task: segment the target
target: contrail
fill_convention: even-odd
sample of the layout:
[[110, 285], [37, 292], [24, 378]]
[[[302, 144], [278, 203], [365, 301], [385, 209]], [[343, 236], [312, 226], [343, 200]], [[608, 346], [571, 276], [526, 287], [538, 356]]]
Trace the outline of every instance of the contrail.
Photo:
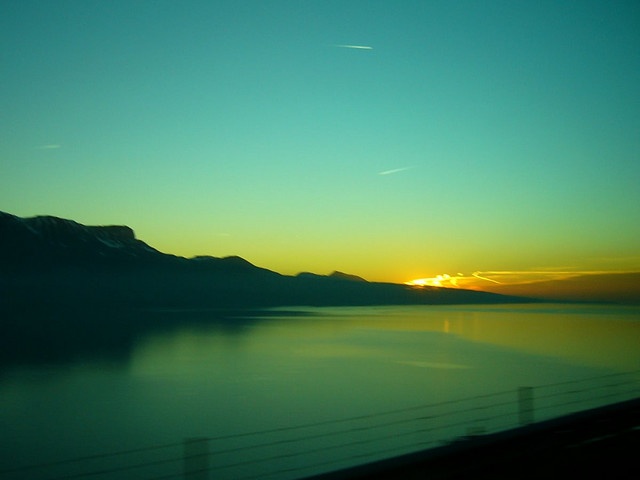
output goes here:
[[[498, 284], [502, 284], [502, 282], [497, 281], [480, 275], [481, 272], [475, 272], [471, 274], [473, 275], [471, 276], [484, 280]], [[491, 273], [490, 271], [489, 273]]]
[[355, 49], [368, 50], [373, 50], [373, 47], [369, 46], [361, 45], [337, 44], [339, 45], [334, 45], [334, 47], [343, 48]]
[[404, 168], [399, 168], [383, 171], [378, 173], [378, 175], [387, 175], [396, 173], [408, 170], [414, 167], [402, 167]]

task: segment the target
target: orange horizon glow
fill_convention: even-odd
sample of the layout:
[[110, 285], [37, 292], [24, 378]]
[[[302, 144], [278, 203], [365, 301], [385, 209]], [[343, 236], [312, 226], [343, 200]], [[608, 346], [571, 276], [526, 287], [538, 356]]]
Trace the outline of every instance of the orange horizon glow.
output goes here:
[[405, 282], [406, 285], [424, 287], [424, 286], [441, 287], [452, 287], [459, 288], [458, 283], [458, 278], [464, 278], [463, 274], [458, 274], [458, 276], [452, 276], [448, 274], [441, 274], [434, 277], [426, 278], [420, 278], [412, 280]]
[[[637, 280], [632, 279], [628, 281], [623, 278], [623, 274], [637, 274], [637, 271], [622, 271], [584, 270], [580, 271], [554, 270], [540, 270], [536, 271], [477, 271], [467, 275], [460, 273], [454, 275], [448, 274], [439, 274], [432, 277], [417, 278], [403, 283], [407, 285], [420, 288], [425, 287], [456, 288], [502, 293], [536, 296], [536, 295], [553, 296], [553, 292], [550, 288], [560, 289], [559, 285], [563, 285], [562, 290], [569, 288], [567, 281], [574, 283], [582, 277], [580, 289], [597, 290], [616, 290], [633, 292], [640, 289]], [[616, 275], [607, 279], [607, 276]], [[560, 280], [560, 284], [554, 283]]]

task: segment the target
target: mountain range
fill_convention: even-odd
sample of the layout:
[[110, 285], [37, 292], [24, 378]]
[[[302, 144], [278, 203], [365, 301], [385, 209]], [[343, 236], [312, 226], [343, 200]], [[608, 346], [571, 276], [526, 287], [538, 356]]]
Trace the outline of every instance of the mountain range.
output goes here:
[[533, 297], [547, 301], [562, 302], [592, 302], [627, 304], [640, 304], [640, 272], [622, 272], [614, 273], [603, 273], [577, 274], [561, 279], [514, 284], [498, 284], [492, 283], [485, 286], [482, 290], [500, 294], [527, 297]]
[[522, 298], [492, 293], [435, 287], [418, 288], [392, 283], [369, 282], [355, 275], [338, 272], [327, 275], [319, 275], [307, 272], [289, 276], [256, 266], [242, 258], [235, 256], [221, 258], [206, 256], [187, 258], [163, 253], [135, 237], [134, 230], [127, 226], [86, 226], [71, 220], [51, 216], [21, 217], [0, 211], [0, 306], [10, 307], [36, 305], [92, 305], [129, 307], [197, 309], [202, 308], [257, 308], [279, 306], [309, 306], [502, 303], [519, 302]]

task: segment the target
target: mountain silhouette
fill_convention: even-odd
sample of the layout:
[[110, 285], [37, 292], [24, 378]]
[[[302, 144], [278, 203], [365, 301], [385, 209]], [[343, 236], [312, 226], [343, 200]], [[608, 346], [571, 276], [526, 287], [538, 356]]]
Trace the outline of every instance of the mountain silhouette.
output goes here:
[[93, 267], [117, 264], [134, 266], [162, 259], [164, 255], [136, 238], [132, 229], [126, 226], [86, 226], [73, 221], [50, 216], [41, 216], [30, 218], [21, 218], [0, 211], [0, 267], [3, 272], [12, 270], [19, 271], [43, 269], [53, 267]]
[[508, 303], [522, 301], [517, 297], [467, 290], [430, 287], [417, 288], [393, 283], [369, 282], [357, 276], [339, 272], [326, 275], [307, 273], [289, 276], [256, 266], [238, 256], [224, 257], [199, 256], [190, 259], [160, 252], [137, 238], [129, 226], [86, 226], [71, 220], [48, 216], [23, 218], [0, 211], [0, 306], [11, 307], [33, 305], [99, 305], [108, 307], [167, 308], [197, 309], [202, 308], [257, 308], [279, 306], [312, 306], [487, 303]]
[[628, 304], [640, 304], [640, 272], [610, 272], [604, 273], [578, 274], [558, 280], [547, 280], [518, 284], [490, 284], [486, 286], [486, 290], [491, 292], [524, 297], [533, 297], [549, 301], [564, 302], [594, 302]]

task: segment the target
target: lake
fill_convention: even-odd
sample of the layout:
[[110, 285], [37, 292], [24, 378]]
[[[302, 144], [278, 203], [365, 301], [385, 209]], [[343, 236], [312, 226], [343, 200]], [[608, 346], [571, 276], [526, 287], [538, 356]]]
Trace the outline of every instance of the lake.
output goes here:
[[[42, 313], [26, 336], [7, 347], [0, 373], [0, 475], [8, 480], [73, 478], [132, 479], [182, 478], [185, 452], [196, 452], [187, 462], [211, 471], [211, 478], [296, 478], [409, 451], [436, 446], [461, 436], [490, 432], [640, 395], [640, 306], [525, 304], [521, 305], [294, 308], [230, 315], [217, 312], [93, 312], [102, 319], [93, 326], [93, 314]], [[12, 318], [14, 323], [33, 319]]]

